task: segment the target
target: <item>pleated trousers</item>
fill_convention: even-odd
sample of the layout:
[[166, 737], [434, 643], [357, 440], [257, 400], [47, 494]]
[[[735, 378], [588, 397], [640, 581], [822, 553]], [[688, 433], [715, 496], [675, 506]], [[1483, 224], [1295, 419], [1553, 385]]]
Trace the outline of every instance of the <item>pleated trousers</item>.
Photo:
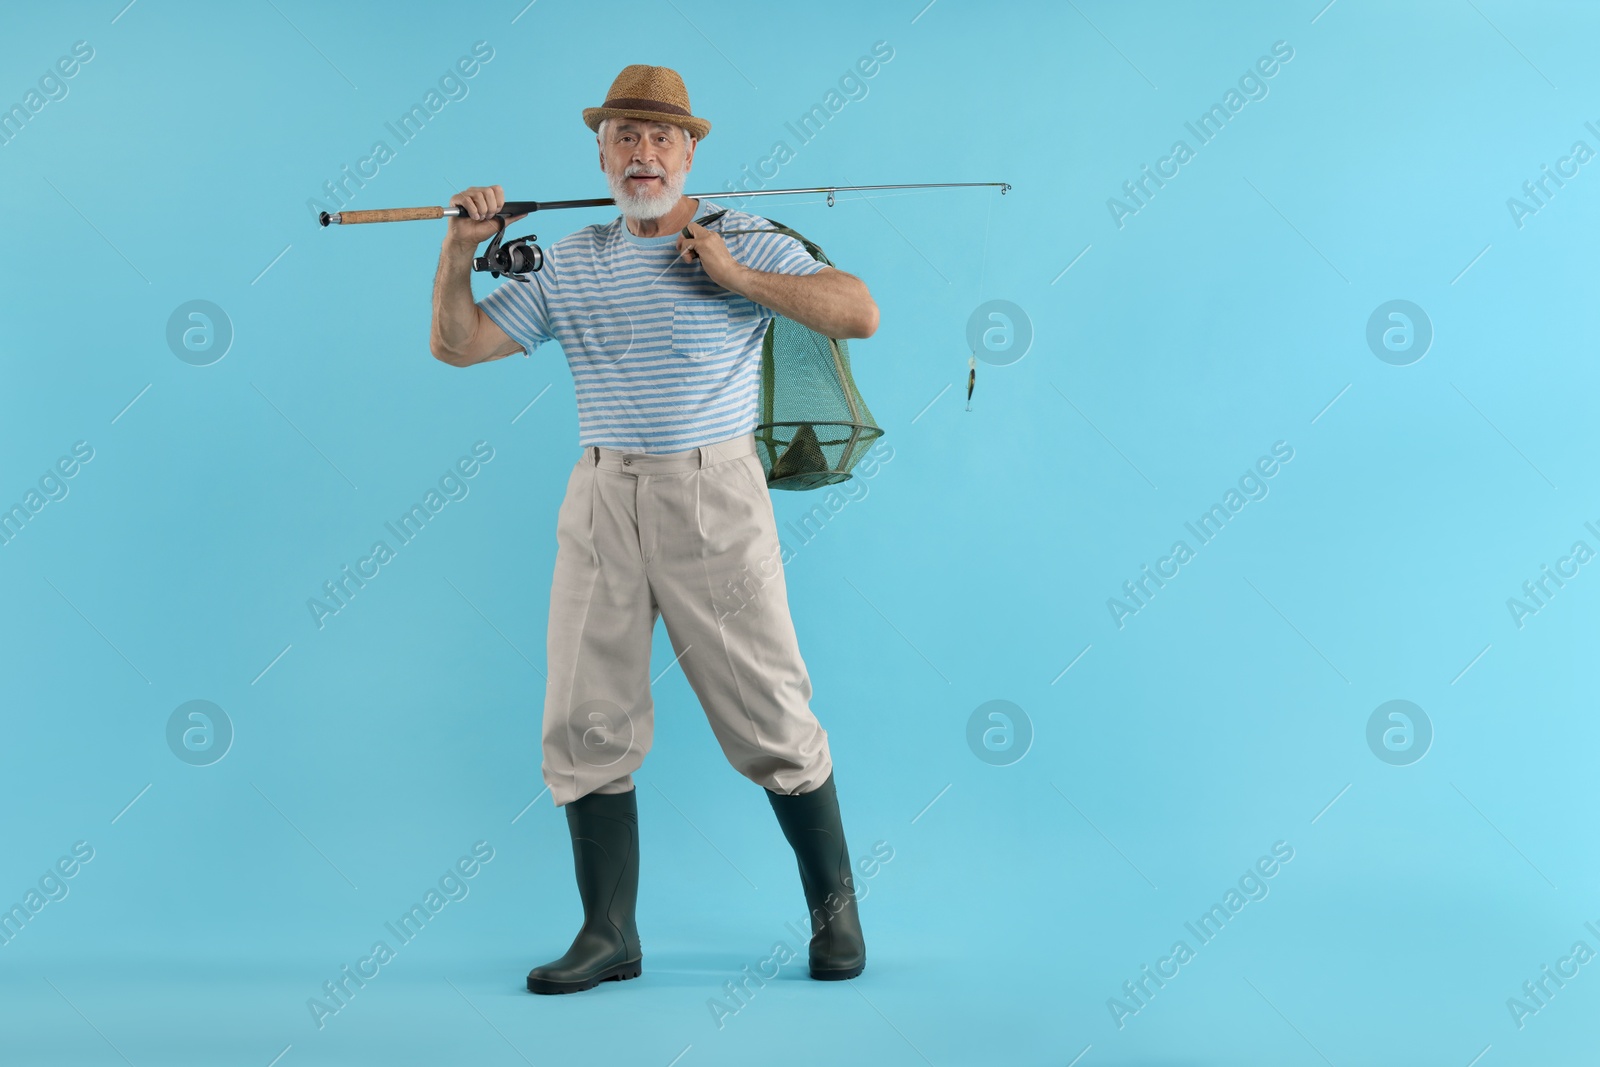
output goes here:
[[643, 453], [588, 446], [573, 466], [557, 519], [557, 547], [548, 624], [548, 677], [543, 714], [542, 775], [559, 807], [591, 792], [625, 793], [651, 747], [654, 721], [650, 671], [652, 638], [657, 618], [663, 619], [675, 655], [728, 761], [745, 778], [780, 793], [810, 792], [824, 783], [832, 769], [827, 734], [810, 708], [812, 688], [790, 615], [775, 517], [753, 434], [673, 453]]

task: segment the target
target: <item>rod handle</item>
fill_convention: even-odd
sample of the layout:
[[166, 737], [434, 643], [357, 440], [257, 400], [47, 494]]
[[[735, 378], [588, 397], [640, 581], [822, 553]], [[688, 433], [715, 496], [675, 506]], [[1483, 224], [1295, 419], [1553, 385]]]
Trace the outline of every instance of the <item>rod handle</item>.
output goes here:
[[356, 211], [345, 210], [338, 213], [340, 225], [402, 221], [428, 220], [444, 218], [443, 208], [436, 206], [424, 207], [362, 210]]

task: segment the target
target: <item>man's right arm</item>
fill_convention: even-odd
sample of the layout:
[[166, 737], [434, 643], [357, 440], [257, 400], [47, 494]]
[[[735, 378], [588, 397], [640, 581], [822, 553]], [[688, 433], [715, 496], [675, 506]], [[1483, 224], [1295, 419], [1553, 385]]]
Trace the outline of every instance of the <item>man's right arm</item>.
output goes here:
[[[505, 204], [500, 186], [473, 187], [451, 197], [451, 204], [468, 208], [471, 216], [450, 218], [434, 284], [430, 351], [439, 360], [458, 367], [499, 359], [525, 350], [479, 309], [472, 297], [470, 279], [472, 262], [478, 245], [499, 230], [492, 217]], [[525, 216], [507, 219], [507, 226]]]

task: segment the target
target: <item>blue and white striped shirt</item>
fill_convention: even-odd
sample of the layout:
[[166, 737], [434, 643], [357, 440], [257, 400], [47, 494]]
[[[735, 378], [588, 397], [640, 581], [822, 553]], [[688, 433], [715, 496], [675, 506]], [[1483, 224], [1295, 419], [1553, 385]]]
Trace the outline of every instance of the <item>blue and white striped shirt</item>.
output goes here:
[[[717, 285], [698, 262], [674, 262], [677, 233], [648, 238], [633, 235], [620, 215], [609, 223], [587, 226], [546, 248], [544, 266], [527, 284], [507, 279], [479, 303], [486, 315], [529, 353], [552, 338], [560, 344], [574, 379], [579, 425], [579, 447], [594, 445], [651, 453], [683, 450], [751, 432], [758, 423], [762, 340], [775, 311]], [[708, 228], [731, 233], [726, 242], [735, 260], [755, 270], [805, 276], [824, 269], [797, 240], [779, 233], [731, 234], [735, 231], [770, 227], [768, 219], [731, 209]], [[720, 208], [704, 199], [697, 204], [697, 219]]]

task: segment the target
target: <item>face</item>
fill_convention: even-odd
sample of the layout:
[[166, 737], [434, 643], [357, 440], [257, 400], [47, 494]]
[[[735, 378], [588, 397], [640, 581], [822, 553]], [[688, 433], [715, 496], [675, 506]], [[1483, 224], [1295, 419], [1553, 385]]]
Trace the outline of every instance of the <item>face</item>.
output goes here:
[[605, 121], [598, 139], [600, 166], [607, 177], [613, 196], [624, 215], [632, 218], [653, 219], [669, 213], [680, 199], [687, 174], [691, 167], [696, 142], [680, 127], [665, 123], [622, 118]]

